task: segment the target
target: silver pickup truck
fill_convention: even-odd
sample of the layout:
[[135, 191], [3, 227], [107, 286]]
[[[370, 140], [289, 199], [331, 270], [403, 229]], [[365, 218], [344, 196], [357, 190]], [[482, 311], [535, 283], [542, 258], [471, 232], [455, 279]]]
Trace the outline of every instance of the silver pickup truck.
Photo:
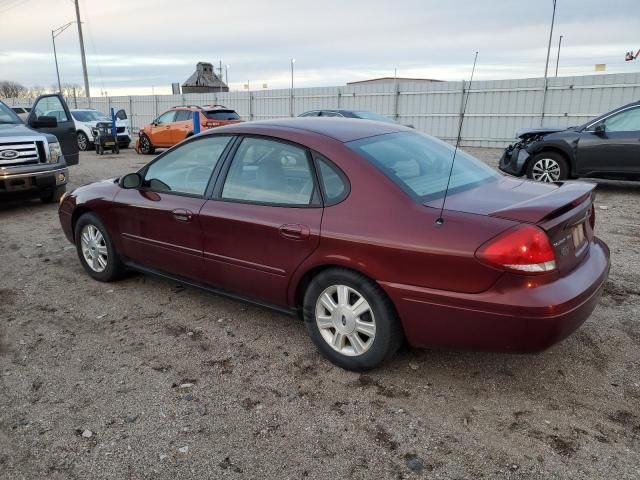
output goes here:
[[[67, 166], [77, 164], [79, 159], [75, 126], [67, 105], [61, 96], [55, 94], [40, 96], [34, 104], [25, 124], [12, 109], [0, 101], [0, 201], [6, 198], [21, 197], [38, 197], [45, 203], [59, 201], [66, 189], [69, 174]], [[55, 117], [44, 116], [44, 113], [58, 108], [66, 113], [59, 122]]]

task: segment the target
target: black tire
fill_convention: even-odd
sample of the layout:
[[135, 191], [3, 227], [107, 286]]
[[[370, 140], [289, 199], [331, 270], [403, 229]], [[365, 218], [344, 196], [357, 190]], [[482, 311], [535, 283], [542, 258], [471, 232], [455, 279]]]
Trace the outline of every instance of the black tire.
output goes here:
[[[354, 271], [342, 268], [333, 268], [320, 272], [310, 283], [305, 293], [303, 307], [303, 314], [308, 333], [315, 344], [325, 357], [338, 366], [347, 370], [356, 371], [364, 371], [372, 369], [380, 365], [394, 355], [402, 343], [404, 337], [402, 328], [394, 307], [391, 301], [382, 289], [374, 282], [365, 276]], [[362, 354], [350, 356], [339, 352], [333, 348], [323, 336], [316, 321], [316, 305], [322, 293], [338, 285], [344, 285], [354, 290], [368, 302], [375, 321], [375, 335], [371, 341], [371, 345]], [[342, 314], [342, 324], [345, 325], [345, 316]], [[334, 334], [338, 331], [334, 327]]]
[[[84, 213], [77, 221], [75, 226], [74, 235], [77, 253], [81, 263], [86, 272], [94, 279], [103, 282], [109, 282], [117, 280], [125, 276], [126, 270], [115, 248], [108, 232], [98, 216], [93, 213]], [[82, 251], [82, 239], [83, 229], [89, 226], [95, 227], [100, 233], [104, 241], [103, 243], [106, 248], [107, 254], [106, 265], [102, 271], [97, 271], [89, 265]]]
[[151, 154], [155, 153], [155, 148], [148, 137], [148, 136], [144, 135], [140, 135], [139, 144], [139, 148], [141, 153], [144, 154]]
[[81, 131], [80, 130], [77, 134], [77, 141], [78, 147], [80, 151], [87, 151], [91, 149], [91, 143], [85, 133]]
[[41, 196], [40, 199], [43, 203], [59, 203], [62, 197], [66, 191], [66, 185], [62, 185], [53, 189], [51, 192]]
[[[568, 163], [566, 157], [558, 152], [550, 151], [542, 151], [532, 157], [527, 166], [526, 174], [529, 179], [546, 182], [555, 181], [562, 181], [567, 179], [569, 175]], [[544, 180], [537, 178], [539, 175], [539, 170], [535, 168], [537, 163], [539, 168], [543, 167], [542, 163], [546, 160], [550, 160], [556, 163], [559, 168], [559, 173], [557, 178], [552, 178], [549, 180]], [[548, 178], [552, 175], [544, 176], [543, 174], [543, 178]]]

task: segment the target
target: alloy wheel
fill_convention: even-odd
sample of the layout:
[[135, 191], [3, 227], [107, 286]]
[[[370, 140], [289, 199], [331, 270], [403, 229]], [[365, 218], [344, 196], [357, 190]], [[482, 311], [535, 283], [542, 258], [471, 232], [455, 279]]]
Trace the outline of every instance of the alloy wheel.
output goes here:
[[559, 180], [561, 170], [560, 166], [556, 160], [549, 158], [541, 158], [534, 163], [532, 170], [532, 178], [537, 181], [546, 182], [555, 182]]
[[88, 224], [82, 229], [81, 236], [81, 248], [85, 262], [94, 271], [98, 273], [104, 271], [108, 264], [108, 251], [104, 237], [98, 228], [92, 224]]
[[77, 137], [77, 141], [79, 150], [84, 151], [88, 150], [88, 139], [85, 134], [81, 133], [79, 133]]
[[140, 148], [141, 152], [145, 154], [149, 153], [150, 149], [150, 143], [149, 139], [145, 136], [140, 137]]
[[360, 356], [370, 349], [374, 342], [376, 331], [376, 325], [374, 315], [370, 305], [363, 295], [354, 289], [345, 285], [332, 285], [324, 290], [316, 301], [315, 318], [318, 329], [323, 339], [337, 352], [346, 356]]

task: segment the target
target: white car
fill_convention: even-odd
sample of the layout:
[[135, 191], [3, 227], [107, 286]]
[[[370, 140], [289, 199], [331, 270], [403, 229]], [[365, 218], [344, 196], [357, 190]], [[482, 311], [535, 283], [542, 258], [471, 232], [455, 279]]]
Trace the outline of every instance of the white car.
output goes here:
[[[73, 118], [77, 132], [77, 136], [78, 148], [82, 151], [93, 149], [94, 139], [91, 127], [95, 127], [98, 122], [110, 122], [110, 117], [99, 111], [92, 109], [69, 109]], [[128, 148], [131, 142], [131, 135], [129, 121], [124, 110], [120, 110], [115, 113], [118, 143], [121, 148]], [[47, 113], [48, 116], [56, 116], [62, 112], [52, 111]]]

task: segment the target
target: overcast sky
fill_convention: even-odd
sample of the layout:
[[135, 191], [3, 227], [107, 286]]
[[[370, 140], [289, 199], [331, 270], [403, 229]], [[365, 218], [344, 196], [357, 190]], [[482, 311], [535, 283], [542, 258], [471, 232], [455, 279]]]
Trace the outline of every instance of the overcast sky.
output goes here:
[[[227, 64], [231, 89], [241, 89], [248, 79], [253, 87], [283, 88], [290, 86], [290, 58], [295, 57], [295, 86], [328, 86], [380, 76], [393, 76], [396, 67], [398, 76], [459, 80], [468, 77], [475, 49], [480, 51], [476, 76], [480, 79], [521, 78], [543, 76], [553, 0], [394, 0], [240, 0], [226, 1], [200, 0], [80, 0], [90, 81], [93, 96], [105, 89], [110, 95], [152, 93], [170, 93], [170, 82], [185, 82], [199, 60]], [[558, 0], [550, 69], [553, 75], [559, 34], [564, 36], [559, 75], [593, 74], [595, 63], [606, 63], [607, 72], [640, 72], [640, 60], [624, 62], [624, 52], [640, 49], [638, 0]], [[50, 30], [75, 19], [73, 0], [0, 0], [0, 79], [16, 80], [27, 86], [52, 86], [56, 81]], [[77, 33], [75, 24], [56, 39], [62, 81], [83, 84]]]

